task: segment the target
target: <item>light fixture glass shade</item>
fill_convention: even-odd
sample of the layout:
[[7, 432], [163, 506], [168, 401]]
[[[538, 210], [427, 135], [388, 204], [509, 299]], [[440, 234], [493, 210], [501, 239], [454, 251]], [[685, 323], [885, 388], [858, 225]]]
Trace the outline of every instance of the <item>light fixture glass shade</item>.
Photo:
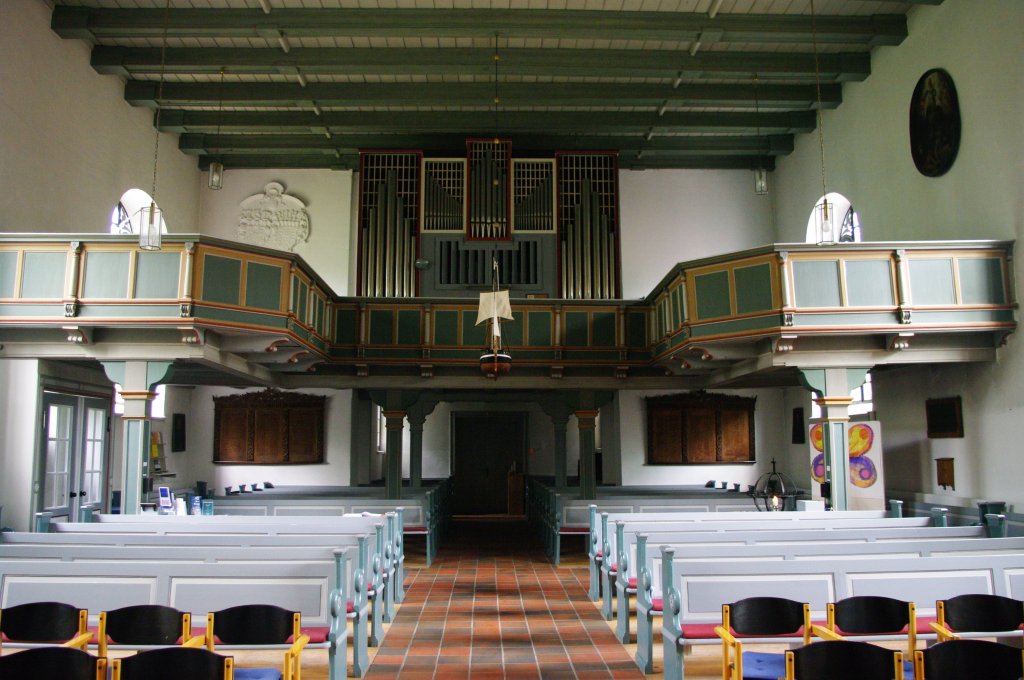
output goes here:
[[758, 168], [754, 170], [754, 190], [756, 195], [764, 195], [768, 194], [768, 174], [766, 169], [762, 168]]
[[156, 204], [151, 202], [149, 206], [141, 208], [139, 212], [139, 247], [145, 250], [158, 250], [161, 248], [163, 221], [162, 211]]
[[218, 190], [222, 188], [223, 184], [224, 167], [222, 163], [218, 161], [214, 161], [209, 164], [208, 188], [212, 190]]
[[823, 197], [820, 203], [815, 206], [814, 211], [815, 228], [816, 232], [818, 245], [830, 245], [835, 243], [837, 234], [835, 219], [835, 204]]

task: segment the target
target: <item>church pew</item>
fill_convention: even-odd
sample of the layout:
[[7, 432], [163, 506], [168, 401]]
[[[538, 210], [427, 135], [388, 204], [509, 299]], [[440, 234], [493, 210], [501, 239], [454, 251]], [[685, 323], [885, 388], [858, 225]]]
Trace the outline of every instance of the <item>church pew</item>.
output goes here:
[[[684, 650], [692, 644], [721, 644], [712, 629], [721, 622], [721, 604], [756, 596], [782, 597], [810, 603], [813, 619], [824, 620], [826, 603], [854, 596], [871, 595], [887, 596], [914, 602], [923, 618], [934, 616], [934, 601], [966, 593], [991, 593], [1019, 599], [1024, 595], [1024, 553], [1004, 555], [972, 555], [865, 560], [858, 557], [775, 561], [741, 560], [676, 562], [675, 548], [661, 547], [662, 580], [665, 584], [662, 641], [664, 652], [664, 678], [674, 680], [684, 679]], [[641, 650], [638, 645], [638, 665], [643, 669], [650, 660], [640, 658]], [[779, 643], [778, 637], [744, 641]]]
[[127, 559], [86, 562], [0, 559], [0, 600], [7, 606], [36, 601], [64, 601], [93, 613], [141, 603], [164, 604], [197, 615], [241, 604], [266, 603], [301, 612], [304, 627], [327, 629], [323, 641], [308, 646], [328, 649], [330, 680], [347, 678], [346, 646], [349, 635], [346, 619], [346, 584], [351, 548], [331, 550], [331, 559], [258, 561], [248, 562], [227, 561], [221, 562], [166, 561], [150, 559]]

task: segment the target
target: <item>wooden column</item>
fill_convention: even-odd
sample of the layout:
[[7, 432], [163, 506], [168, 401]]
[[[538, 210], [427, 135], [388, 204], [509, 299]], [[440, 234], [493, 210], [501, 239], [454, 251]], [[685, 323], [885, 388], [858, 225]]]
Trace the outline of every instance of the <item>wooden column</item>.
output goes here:
[[579, 410], [575, 412], [577, 419], [579, 432], [580, 458], [580, 499], [596, 499], [595, 438], [596, 419], [599, 414], [599, 410]]
[[402, 441], [406, 412], [402, 410], [383, 410], [386, 426], [386, 458], [385, 469], [386, 499], [400, 499], [402, 484]]
[[410, 430], [410, 487], [416, 489], [422, 487], [422, 442], [425, 417], [422, 413], [415, 413], [411, 409], [407, 414]]

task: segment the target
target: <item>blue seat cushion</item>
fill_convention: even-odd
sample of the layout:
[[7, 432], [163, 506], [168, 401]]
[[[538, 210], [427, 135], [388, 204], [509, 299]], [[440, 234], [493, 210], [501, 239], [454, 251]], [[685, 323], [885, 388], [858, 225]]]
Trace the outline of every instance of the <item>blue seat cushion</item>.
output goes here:
[[743, 661], [743, 680], [777, 680], [785, 677], [785, 655], [781, 653], [746, 652], [742, 653]]
[[275, 668], [241, 668], [236, 666], [234, 669], [234, 678], [237, 680], [281, 680], [282, 676], [281, 671]]
[[915, 676], [914, 663], [912, 660], [906, 660], [903, 662], [904, 670], [904, 680], [914, 680]]

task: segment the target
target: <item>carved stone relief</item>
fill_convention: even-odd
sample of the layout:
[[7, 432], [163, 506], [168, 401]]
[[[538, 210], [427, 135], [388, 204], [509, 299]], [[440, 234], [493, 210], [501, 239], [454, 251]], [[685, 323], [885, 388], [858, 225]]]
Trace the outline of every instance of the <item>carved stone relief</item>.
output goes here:
[[271, 182], [265, 185], [263, 193], [253, 195], [243, 200], [240, 204], [241, 212], [239, 218], [237, 233], [240, 240], [247, 243], [282, 250], [293, 251], [298, 244], [307, 240], [309, 235], [309, 219], [305, 204], [296, 197], [285, 194], [283, 185], [277, 182]]

